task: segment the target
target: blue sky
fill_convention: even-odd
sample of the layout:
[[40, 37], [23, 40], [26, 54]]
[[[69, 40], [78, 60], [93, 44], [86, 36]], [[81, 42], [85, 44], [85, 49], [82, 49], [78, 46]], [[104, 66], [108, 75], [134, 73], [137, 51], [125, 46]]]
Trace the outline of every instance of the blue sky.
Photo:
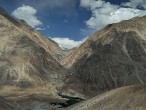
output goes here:
[[102, 28], [108, 24], [119, 22], [119, 21], [129, 19], [136, 16], [141, 16], [146, 15], [146, 0], [0, 0], [0, 6], [1, 6], [10, 14], [16, 18], [21, 19], [23, 19], [29, 24], [45, 35], [59, 43], [59, 45], [63, 47], [70, 48], [77, 46], [80, 44], [89, 36], [94, 32]]
[[[58, 5], [61, 0], [50, 0], [43, 0], [45, 2], [42, 2], [42, 0], [40, 0], [0, 0], [0, 5], [2, 6], [11, 14], [13, 10], [17, 9], [17, 8], [22, 6], [23, 4], [34, 7], [37, 11], [37, 13], [36, 15], [41, 22], [42, 20], [43, 25], [39, 27], [46, 28], [45, 30], [41, 30], [45, 35], [55, 37], [67, 37], [71, 38], [75, 40], [79, 40], [86, 36], [87, 35], [83, 33], [79, 30], [85, 28], [86, 24], [85, 25], [84, 21], [89, 19], [91, 14], [91, 12], [86, 10], [86, 9], [79, 7], [80, 3], [80, 1], [79, 0], [62, 0], [63, 1], [64, 1], [64, 4], [60, 5]], [[55, 1], [58, 2], [59, 3], [55, 3], [56, 2]], [[46, 27], [50, 26], [49, 27], [49, 28]], [[50, 6], [53, 5], [55, 6]], [[53, 3], [52, 1], [54, 1]], [[70, 2], [71, 1], [73, 2]], [[51, 3], [48, 3], [49, 2]]]

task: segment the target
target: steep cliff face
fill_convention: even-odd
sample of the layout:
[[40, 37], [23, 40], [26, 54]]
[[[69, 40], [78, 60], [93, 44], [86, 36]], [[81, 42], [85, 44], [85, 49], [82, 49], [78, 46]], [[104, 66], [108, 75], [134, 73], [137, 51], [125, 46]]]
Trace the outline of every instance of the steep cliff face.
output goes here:
[[45, 51], [49, 53], [49, 55], [50, 53], [52, 57], [58, 61], [63, 58], [66, 53], [61, 49], [57, 43], [50, 39], [49, 39], [38, 32], [27, 24], [25, 21], [21, 20], [22, 21], [19, 21], [21, 25], [19, 26], [18, 30], [22, 31], [20, 32], [25, 32], [31, 40], [33, 40], [36, 44], [45, 49]]
[[61, 79], [63, 76], [64, 68], [59, 64], [57, 60], [62, 56], [62, 52], [63, 52], [56, 43], [44, 37], [29, 26], [24, 22], [17, 20], [16, 20], [8, 15], [3, 9], [0, 9], [0, 84], [4, 86], [5, 85], [9, 85], [21, 87], [27, 87], [25, 88], [32, 87], [45, 86], [49, 84], [49, 85], [53, 85], [53, 83], [58, 83], [58, 85], [62, 83]]
[[69, 77], [66, 83], [76, 90], [80, 91], [80, 92], [94, 95], [119, 87], [134, 84], [145, 84], [146, 82], [146, 17], [137, 17], [130, 20], [120, 22], [120, 23], [108, 25], [103, 29], [95, 33], [83, 44], [77, 49], [73, 51], [72, 56], [69, 56], [64, 59], [64, 64], [67, 65], [72, 65], [69, 72], [73, 71]]
[[6, 11], [2, 8], [0, 6], [0, 12], [1, 16], [5, 17], [6, 19], [14, 25], [15, 25], [15, 28], [21, 32], [24, 33], [32, 40], [38, 45], [46, 50], [46, 52], [48, 52], [54, 59], [59, 60], [65, 55], [65, 52], [61, 49], [57, 43], [50, 39], [49, 39], [45, 36], [36, 31], [35, 29], [30, 26], [23, 20], [17, 20], [8, 15]]
[[116, 89], [100, 95], [95, 97], [91, 99], [76, 105], [69, 108], [68, 110], [145, 110], [146, 108], [146, 86], [131, 86], [129, 87], [125, 87]]

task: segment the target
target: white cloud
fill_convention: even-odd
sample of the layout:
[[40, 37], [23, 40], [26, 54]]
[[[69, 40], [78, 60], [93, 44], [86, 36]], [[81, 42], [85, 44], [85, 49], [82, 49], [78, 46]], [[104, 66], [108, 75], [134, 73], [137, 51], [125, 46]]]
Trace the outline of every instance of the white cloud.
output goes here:
[[[146, 15], [146, 10], [142, 10], [135, 8], [141, 3], [143, 3], [142, 7], [143, 6], [144, 7], [146, 3], [146, 1], [144, 2], [144, 0], [131, 0], [131, 2], [128, 2], [124, 3], [120, 6], [112, 4], [108, 2], [106, 2], [102, 0], [80, 0], [80, 6], [85, 8], [91, 11], [92, 13], [92, 14], [89, 20], [85, 21], [85, 22], [88, 27], [88, 28], [99, 29], [100, 29], [109, 24], [114, 23], [120, 22], [122, 20], [127, 20], [132, 18], [136, 16], [141, 16]], [[129, 5], [129, 8], [123, 7], [126, 6]]]
[[36, 9], [30, 6], [26, 5], [21, 5], [23, 6], [19, 7], [12, 12], [12, 15], [17, 18], [19, 19], [23, 19], [24, 20], [30, 25], [35, 28], [36, 27], [43, 24], [42, 23], [39, 19], [38, 19], [36, 15], [37, 11]]
[[82, 39], [84, 40], [78, 41], [77, 41], [67, 38], [53, 37], [55, 38], [50, 38], [53, 40], [58, 43], [61, 48], [64, 49], [65, 48], [70, 49], [76, 47], [77, 47], [84, 42], [87, 38]]
[[128, 0], [130, 1], [122, 4], [123, 6], [127, 6], [132, 8], [136, 8], [137, 6], [141, 6], [146, 9], [146, 0]]
[[80, 0], [80, 6], [83, 7], [93, 10], [96, 8], [98, 8], [102, 7], [105, 2], [106, 1], [98, 0], [99, 1], [93, 0]]
[[39, 27], [34, 28], [39, 31], [45, 30], [45, 28]]

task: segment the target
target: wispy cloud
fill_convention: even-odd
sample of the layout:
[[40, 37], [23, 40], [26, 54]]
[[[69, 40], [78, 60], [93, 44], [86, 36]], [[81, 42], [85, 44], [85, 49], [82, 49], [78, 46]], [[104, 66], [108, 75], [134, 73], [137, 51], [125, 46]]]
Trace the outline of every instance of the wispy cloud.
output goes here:
[[68, 23], [69, 21], [68, 20], [64, 20], [64, 23]]
[[85, 38], [80, 41], [76, 41], [66, 37], [64, 38], [56, 37], [55, 37], [51, 38], [51, 39], [58, 43], [60, 47], [64, 49], [65, 48], [70, 49], [76, 47], [77, 47], [83, 43], [87, 38]]
[[92, 12], [92, 14], [89, 20], [85, 21], [86, 24], [88, 28], [96, 29], [100, 29], [107, 25], [108, 24], [120, 22], [122, 20], [127, 20], [132, 18], [136, 16], [141, 16], [146, 15], [146, 10], [141, 10], [136, 7], [141, 6], [144, 8], [146, 8], [146, 1], [144, 0], [130, 0], [130, 2], [128, 2], [124, 3], [119, 6], [114, 4], [109, 3], [111, 2], [106, 2], [102, 0], [80, 0], [80, 6], [87, 9], [88, 10]]
[[35, 28], [38, 26], [42, 25], [42, 22], [37, 18], [36, 13], [37, 15], [37, 10], [33, 7], [26, 5], [21, 5], [23, 6], [19, 7], [12, 12], [12, 15], [17, 18], [20, 19], [24, 20], [30, 25]]
[[142, 8], [146, 9], [146, 0], [129, 0], [129, 2], [122, 3], [123, 6], [127, 6], [133, 8], [137, 8], [139, 6], [144, 7]]
[[39, 27], [34, 28], [39, 31], [47, 30], [45, 28]]

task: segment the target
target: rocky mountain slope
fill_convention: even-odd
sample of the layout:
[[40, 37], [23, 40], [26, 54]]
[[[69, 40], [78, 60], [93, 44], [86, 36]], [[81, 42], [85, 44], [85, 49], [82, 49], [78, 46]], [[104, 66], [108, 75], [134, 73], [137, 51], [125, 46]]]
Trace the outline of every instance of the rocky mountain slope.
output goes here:
[[[65, 69], [59, 62], [67, 52], [61, 49], [58, 44], [42, 35], [34, 29], [28, 25], [24, 20], [18, 20], [13, 18], [7, 14], [4, 9], [0, 8], [0, 109], [8, 109], [37, 110], [65, 110], [64, 106], [68, 106], [73, 103], [78, 103], [71, 100], [75, 101], [75, 99], [70, 99], [70, 96], [65, 96], [65, 98], [57, 93], [61, 92], [58, 90], [63, 84]], [[76, 94], [76, 91], [73, 93]]]
[[70, 107], [68, 110], [145, 110], [146, 108], [146, 86], [143, 86], [137, 85], [135, 86], [129, 86], [116, 89], [106, 93], [102, 94], [91, 99], [75, 105]]
[[[83, 100], [84, 96], [91, 97], [104, 92], [123, 86], [138, 84], [144, 85], [146, 82], [146, 16], [133, 18], [133, 19], [114, 24], [110, 24], [103, 29], [95, 33], [80, 46], [67, 52], [62, 50], [55, 42], [45, 37], [31, 27], [23, 20], [17, 20], [8, 15], [1, 7], [0, 10], [0, 109], [14, 109], [20, 108], [26, 110], [30, 109], [33, 110], [65, 110], [67, 106], [80, 101]], [[116, 110], [118, 107], [122, 110], [145, 109], [145, 90], [146, 86], [132, 86], [118, 89], [105, 93], [79, 105], [70, 107], [71, 110], [77, 109], [90, 110], [102, 109], [107, 110]], [[125, 103], [120, 104], [123, 100]]]
[[0, 82], [1, 86], [6, 86], [4, 85], [15, 87], [28, 88], [37, 87], [41, 87], [49, 85], [51, 90], [51, 87], [55, 88], [56, 86], [57, 85], [62, 84], [61, 78], [63, 78], [64, 69], [59, 63], [57, 60], [62, 57], [63, 53], [63, 52], [55, 42], [42, 36], [41, 34], [37, 32], [28, 25], [23, 21], [17, 20], [8, 15], [1, 7], [0, 10]]
[[78, 48], [73, 51], [72, 51], [71, 55], [66, 56], [62, 61], [62, 64], [69, 68], [68, 74], [70, 75], [66, 82], [68, 86], [69, 86], [75, 90], [76, 90], [87, 95], [93, 94], [92, 95], [92, 96], [118, 87], [135, 84], [145, 84], [146, 82], [146, 16], [142, 17], [137, 17], [130, 20], [119, 22], [121, 23], [111, 24], [107, 26], [103, 29], [95, 33], [84, 43]]
[[2, 97], [0, 97], [0, 110], [22, 110], [19, 108], [15, 106], [17, 105], [13, 104], [11, 103], [13, 102], [8, 101]]
[[57, 43], [50, 39], [49, 39], [38, 32], [33, 28], [27, 24], [24, 20], [17, 20], [8, 15], [6, 11], [4, 9], [0, 8], [0, 13], [12, 23], [17, 27], [14, 28], [16, 28], [21, 32], [27, 34], [30, 39], [32, 40], [38, 45], [46, 50], [46, 52], [47, 52], [52, 55], [53, 58], [57, 60], [61, 59], [65, 53], [64, 52], [59, 46]]

